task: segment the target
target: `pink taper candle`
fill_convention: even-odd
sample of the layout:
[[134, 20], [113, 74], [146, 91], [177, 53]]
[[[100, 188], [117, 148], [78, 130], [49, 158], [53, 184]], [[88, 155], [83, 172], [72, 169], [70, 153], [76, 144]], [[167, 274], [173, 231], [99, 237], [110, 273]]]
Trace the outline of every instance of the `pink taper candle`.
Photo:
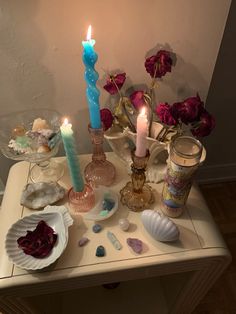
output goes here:
[[147, 145], [148, 127], [148, 121], [145, 109], [145, 107], [143, 107], [137, 118], [137, 129], [136, 148], [135, 155], [138, 157], [145, 157], [146, 155]]

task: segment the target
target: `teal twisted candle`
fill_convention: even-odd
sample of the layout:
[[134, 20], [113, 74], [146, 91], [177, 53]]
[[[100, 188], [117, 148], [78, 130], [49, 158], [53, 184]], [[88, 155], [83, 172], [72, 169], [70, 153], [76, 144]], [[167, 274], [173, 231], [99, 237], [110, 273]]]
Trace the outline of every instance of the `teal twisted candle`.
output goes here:
[[82, 192], [84, 189], [84, 183], [83, 178], [81, 174], [79, 161], [77, 156], [76, 149], [75, 140], [73, 134], [72, 125], [68, 123], [67, 119], [65, 119], [65, 120], [61, 127], [60, 127], [62, 139], [64, 147], [66, 154], [69, 170], [73, 188], [75, 192]]
[[85, 80], [87, 85], [86, 92], [89, 110], [91, 127], [96, 129], [101, 128], [100, 108], [99, 104], [99, 100], [100, 92], [96, 86], [96, 83], [99, 77], [99, 76], [94, 67], [96, 62], [97, 62], [98, 56], [95, 51], [93, 46], [95, 45], [95, 40], [91, 39], [91, 25], [88, 30], [87, 39], [86, 41], [81, 41], [84, 48], [83, 55], [83, 60], [85, 67]]

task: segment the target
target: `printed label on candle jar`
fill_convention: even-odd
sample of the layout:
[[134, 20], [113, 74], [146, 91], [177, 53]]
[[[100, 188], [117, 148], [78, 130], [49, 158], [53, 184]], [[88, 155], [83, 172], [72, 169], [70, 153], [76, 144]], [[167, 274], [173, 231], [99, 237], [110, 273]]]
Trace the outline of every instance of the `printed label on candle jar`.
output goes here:
[[180, 208], [185, 204], [189, 194], [191, 188], [192, 180], [193, 176], [197, 169], [198, 165], [192, 167], [188, 167], [180, 166], [171, 161], [168, 168], [167, 173], [164, 184], [162, 194], [163, 201], [165, 205], [171, 208]]

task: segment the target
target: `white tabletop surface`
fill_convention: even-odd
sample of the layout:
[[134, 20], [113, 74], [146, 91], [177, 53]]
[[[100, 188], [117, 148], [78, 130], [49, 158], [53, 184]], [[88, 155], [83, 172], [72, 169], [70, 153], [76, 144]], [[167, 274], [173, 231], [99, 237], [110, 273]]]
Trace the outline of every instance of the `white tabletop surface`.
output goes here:
[[[75, 278], [81, 277], [81, 283], [84, 276], [89, 282], [89, 276], [101, 274], [105, 277], [109, 273], [129, 270], [142, 268], [148, 266], [163, 265], [163, 272], [168, 272], [164, 266], [178, 262], [197, 260], [216, 255], [229, 255], [227, 248], [213, 221], [203, 197], [196, 186], [192, 187], [187, 204], [187, 209], [182, 216], [173, 220], [180, 229], [180, 240], [173, 243], [162, 243], [154, 240], [145, 230], [141, 222], [140, 213], [133, 212], [119, 202], [119, 208], [113, 216], [106, 220], [99, 222], [103, 228], [101, 232], [96, 234], [92, 231], [93, 221], [83, 220], [83, 213], [76, 215], [70, 210], [75, 222], [69, 229], [69, 239], [67, 247], [61, 256], [54, 264], [43, 270], [35, 272], [26, 271], [15, 266], [7, 257], [4, 244], [6, 234], [11, 225], [20, 218], [35, 212], [20, 205], [20, 198], [24, 185], [28, 182], [29, 162], [20, 162], [11, 167], [0, 214], [0, 290], [29, 284], [46, 282], [58, 279]], [[109, 188], [118, 194], [129, 178], [125, 167], [113, 153], [107, 153], [107, 158], [116, 166], [117, 174], [115, 183]], [[142, 253], [138, 255], [132, 252], [126, 243], [128, 237], [141, 239], [145, 245]], [[55, 158], [66, 166], [65, 176], [58, 182], [66, 188], [70, 188], [70, 182], [65, 157]], [[160, 209], [160, 195], [163, 184], [159, 184], [150, 184], [155, 192], [155, 200], [154, 209]], [[122, 249], [118, 251], [112, 245], [106, 235], [108, 230], [112, 231], [122, 244]], [[127, 233], [119, 229], [118, 222], [119, 218], [128, 218], [131, 224]], [[103, 245], [107, 254], [103, 257], [95, 257], [96, 246]], [[83, 169], [90, 159], [92, 155], [80, 155], [81, 168]], [[83, 247], [78, 247], [78, 242], [81, 237], [88, 237], [90, 241]], [[67, 201], [60, 202], [68, 206]], [[147, 270], [146, 276], [150, 275]], [[85, 287], [88, 283], [83, 282]]]

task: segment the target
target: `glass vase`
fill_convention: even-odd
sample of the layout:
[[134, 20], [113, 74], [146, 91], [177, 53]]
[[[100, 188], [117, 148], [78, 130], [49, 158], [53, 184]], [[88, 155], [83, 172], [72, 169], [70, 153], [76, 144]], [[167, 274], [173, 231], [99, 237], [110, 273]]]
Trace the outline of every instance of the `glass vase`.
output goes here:
[[93, 186], [97, 187], [101, 185], [108, 186], [112, 185], [115, 179], [116, 171], [114, 165], [106, 159], [106, 156], [104, 152], [103, 147], [104, 133], [103, 128], [94, 129], [89, 126], [88, 128], [92, 143], [93, 147], [92, 160], [85, 168], [84, 173], [86, 181]]
[[152, 192], [152, 188], [146, 183], [146, 179], [145, 172], [148, 160], [150, 155], [148, 149], [145, 157], [139, 157], [135, 156], [134, 149], [131, 153], [132, 160], [133, 162], [131, 166], [131, 170], [132, 172], [131, 177], [131, 181], [127, 183], [125, 187], [120, 191], [122, 204], [125, 205], [133, 211], [141, 211], [145, 209], [150, 208], [150, 206], [154, 201], [154, 197]]
[[163, 202], [162, 210], [165, 214], [171, 217], [177, 217], [181, 215], [185, 207], [186, 202], [192, 185], [192, 181], [196, 172], [198, 168], [203, 148], [201, 143], [196, 139], [192, 137], [188, 136], [181, 136], [174, 139], [170, 146], [170, 158], [165, 179], [163, 186], [162, 197], [162, 204]]

